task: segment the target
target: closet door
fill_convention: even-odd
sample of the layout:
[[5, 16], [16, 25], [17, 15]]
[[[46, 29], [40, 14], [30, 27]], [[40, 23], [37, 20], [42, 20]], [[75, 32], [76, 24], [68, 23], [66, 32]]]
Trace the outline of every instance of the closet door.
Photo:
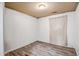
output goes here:
[[50, 43], [57, 45], [64, 46], [68, 45], [67, 44], [67, 16], [62, 16], [60, 17], [55, 18], [51, 18], [49, 19], [50, 25]]

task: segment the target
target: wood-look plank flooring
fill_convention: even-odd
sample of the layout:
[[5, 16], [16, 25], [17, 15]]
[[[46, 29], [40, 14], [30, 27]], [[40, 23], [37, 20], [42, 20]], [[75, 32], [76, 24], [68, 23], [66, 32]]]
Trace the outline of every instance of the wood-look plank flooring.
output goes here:
[[77, 55], [74, 48], [65, 47], [52, 44], [39, 41], [35, 41], [37, 42], [34, 42], [21, 48], [15, 50], [7, 53], [7, 54], [4, 55], [6, 56], [76, 56]]

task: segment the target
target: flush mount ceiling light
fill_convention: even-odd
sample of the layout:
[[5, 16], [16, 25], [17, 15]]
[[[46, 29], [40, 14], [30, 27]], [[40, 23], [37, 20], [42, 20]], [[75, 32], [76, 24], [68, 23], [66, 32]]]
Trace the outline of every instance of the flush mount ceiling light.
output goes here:
[[39, 3], [38, 5], [37, 3], [37, 8], [42, 10], [47, 8], [47, 4], [45, 3]]

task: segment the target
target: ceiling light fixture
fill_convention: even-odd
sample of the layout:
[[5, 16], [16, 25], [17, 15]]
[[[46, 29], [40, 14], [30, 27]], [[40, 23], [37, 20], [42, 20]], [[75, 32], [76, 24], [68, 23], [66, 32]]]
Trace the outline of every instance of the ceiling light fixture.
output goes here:
[[47, 8], [47, 4], [45, 3], [39, 3], [37, 6], [38, 9], [43, 9]]

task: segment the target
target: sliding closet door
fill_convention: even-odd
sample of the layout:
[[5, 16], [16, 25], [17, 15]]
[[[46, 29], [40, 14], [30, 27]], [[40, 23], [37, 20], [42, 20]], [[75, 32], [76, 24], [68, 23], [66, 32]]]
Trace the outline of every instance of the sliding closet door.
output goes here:
[[65, 46], [67, 45], [67, 16], [63, 16], [55, 18], [51, 18], [49, 19], [50, 25], [50, 43], [58, 45]]

